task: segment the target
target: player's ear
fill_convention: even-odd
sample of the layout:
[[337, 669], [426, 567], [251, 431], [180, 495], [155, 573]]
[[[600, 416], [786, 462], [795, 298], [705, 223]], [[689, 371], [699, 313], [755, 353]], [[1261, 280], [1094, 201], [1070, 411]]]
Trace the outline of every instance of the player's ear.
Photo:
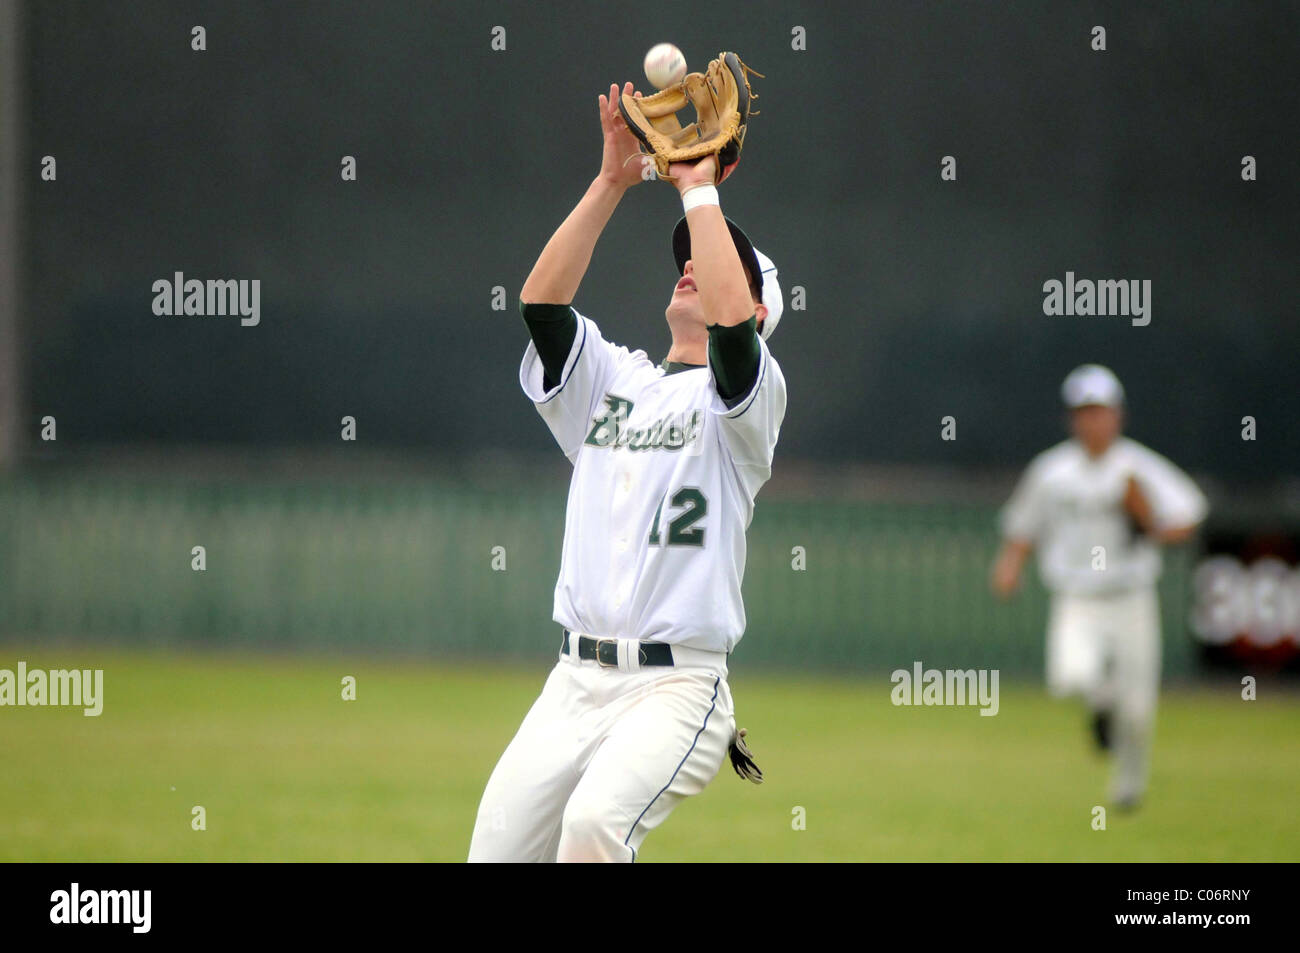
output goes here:
[[761, 303], [756, 303], [754, 306], [754, 315], [756, 319], [756, 326], [761, 330], [761, 326], [768, 313], [766, 306]]

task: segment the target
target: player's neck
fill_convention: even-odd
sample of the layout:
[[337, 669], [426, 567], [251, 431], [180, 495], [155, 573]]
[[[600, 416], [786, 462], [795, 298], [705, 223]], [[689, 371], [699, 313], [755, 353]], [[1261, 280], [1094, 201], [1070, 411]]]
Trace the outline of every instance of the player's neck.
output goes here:
[[684, 364], [705, 365], [707, 358], [707, 333], [696, 334], [674, 331], [672, 344], [666, 358], [667, 362]]
[[1098, 460], [1104, 457], [1115, 445], [1118, 441], [1118, 438], [1113, 439], [1100, 446], [1091, 446], [1087, 443], [1076, 437], [1076, 440], [1090, 459], [1094, 460]]

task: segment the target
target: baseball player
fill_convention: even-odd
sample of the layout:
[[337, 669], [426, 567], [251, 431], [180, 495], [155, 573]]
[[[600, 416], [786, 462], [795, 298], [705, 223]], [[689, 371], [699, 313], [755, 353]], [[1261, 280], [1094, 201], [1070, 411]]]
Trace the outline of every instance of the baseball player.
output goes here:
[[741, 777], [762, 780], [736, 727], [727, 663], [746, 626], [741, 589], [754, 497], [768, 478], [786, 403], [785, 381], [767, 343], [783, 312], [776, 268], [720, 210], [715, 156], [669, 166], [685, 212], [671, 239], [680, 275], [664, 312], [673, 341], [662, 363], [606, 340], [595, 322], [571, 307], [600, 234], [626, 190], [642, 180], [637, 146], [616, 105], [618, 86], [598, 99], [605, 146], [600, 173], [545, 247], [520, 292], [521, 310], [531, 336], [519, 372], [520, 384], [573, 466], [553, 618], [564, 628], [557, 663], [486, 784], [469, 850], [469, 861], [634, 861], [643, 839], [686, 797], [704, 790], [729, 753]]
[[1104, 366], [1084, 365], [1068, 374], [1062, 389], [1073, 437], [1034, 458], [1000, 516], [1004, 543], [992, 571], [994, 593], [1006, 599], [1017, 589], [1026, 557], [1036, 548], [1040, 574], [1051, 595], [1046, 655], [1048, 688], [1053, 695], [1079, 694], [1089, 706], [1096, 743], [1115, 758], [1110, 797], [1119, 809], [1135, 809], [1145, 790], [1149, 744], [1156, 709], [1160, 664], [1160, 624], [1156, 585], [1161, 567], [1160, 546], [1188, 540], [1207, 513], [1206, 499], [1190, 478], [1167, 459], [1121, 433], [1125, 393], [1117, 377]]

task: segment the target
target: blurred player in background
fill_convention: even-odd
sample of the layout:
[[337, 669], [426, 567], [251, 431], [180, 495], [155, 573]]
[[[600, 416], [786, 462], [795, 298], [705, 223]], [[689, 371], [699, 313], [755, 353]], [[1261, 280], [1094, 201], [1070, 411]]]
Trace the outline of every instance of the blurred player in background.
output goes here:
[[1167, 459], [1122, 434], [1124, 394], [1120, 381], [1106, 367], [1086, 364], [1069, 373], [1061, 391], [1070, 415], [1072, 438], [1040, 454], [1030, 464], [1001, 515], [1003, 545], [992, 570], [992, 586], [998, 597], [1008, 598], [1017, 590], [1025, 561], [1035, 547], [1041, 578], [1052, 595], [1046, 652], [1048, 690], [1054, 695], [1080, 695], [1089, 706], [1096, 743], [1115, 758], [1110, 795], [1117, 808], [1135, 809], [1144, 794], [1160, 672], [1160, 620], [1156, 585], [1161, 569], [1161, 546], [1189, 540], [1207, 513], [1206, 499], [1190, 478]]

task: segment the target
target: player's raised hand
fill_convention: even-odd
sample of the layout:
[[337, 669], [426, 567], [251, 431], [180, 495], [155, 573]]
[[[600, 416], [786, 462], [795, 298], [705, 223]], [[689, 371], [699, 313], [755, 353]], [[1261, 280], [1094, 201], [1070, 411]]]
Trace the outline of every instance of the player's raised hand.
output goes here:
[[712, 155], [708, 155], [695, 162], [670, 163], [668, 173], [672, 178], [671, 182], [683, 194], [687, 189], [700, 185], [711, 185], [715, 183], [717, 175], [717, 158]]
[[[599, 110], [603, 136], [603, 152], [600, 177], [610, 184], [620, 188], [626, 188], [643, 181], [642, 174], [643, 164], [638, 140], [628, 129], [619, 108], [619, 90], [617, 84], [612, 84], [607, 95], [603, 94], [598, 97]], [[642, 93], [633, 91], [633, 84], [627, 81], [622, 92], [639, 97]]]

